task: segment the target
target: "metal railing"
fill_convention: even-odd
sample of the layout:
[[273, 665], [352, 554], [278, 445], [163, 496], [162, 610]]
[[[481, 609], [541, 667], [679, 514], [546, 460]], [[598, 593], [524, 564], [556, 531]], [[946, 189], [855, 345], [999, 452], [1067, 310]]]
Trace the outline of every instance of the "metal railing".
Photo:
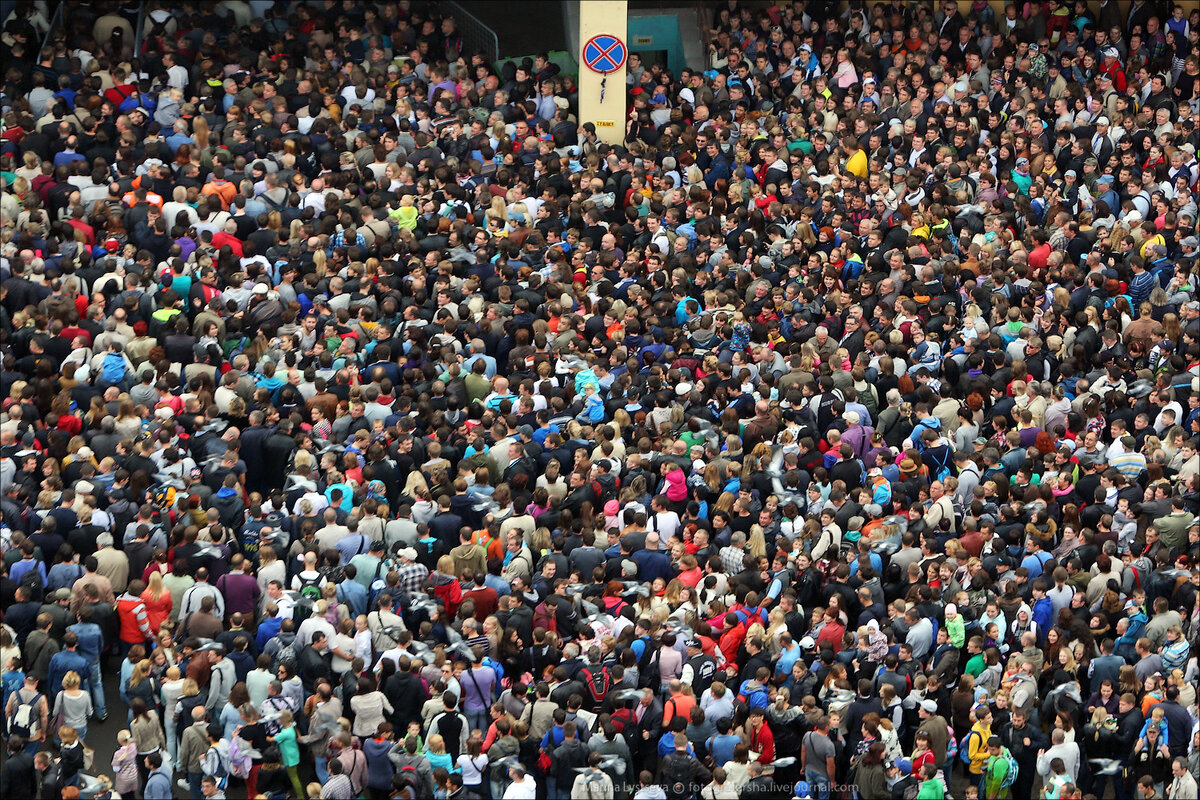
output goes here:
[[443, 0], [441, 6], [453, 15], [463, 36], [464, 54], [482, 51], [488, 55], [489, 62], [496, 62], [500, 56], [498, 34], [458, 3], [451, 0]]
[[63, 18], [66, 4], [66, 0], [62, 0], [58, 5], [50, 20], [48, 29], [44, 37], [39, 53], [39, 60], [41, 51], [50, 46], [54, 34], [57, 28], [61, 26], [64, 22]]
[[144, 38], [144, 34], [146, 11], [146, 3], [144, 0], [139, 3], [138, 13], [135, 25], [134, 42], [134, 46], [133, 50], [135, 58], [140, 60], [141, 56], [142, 45]]

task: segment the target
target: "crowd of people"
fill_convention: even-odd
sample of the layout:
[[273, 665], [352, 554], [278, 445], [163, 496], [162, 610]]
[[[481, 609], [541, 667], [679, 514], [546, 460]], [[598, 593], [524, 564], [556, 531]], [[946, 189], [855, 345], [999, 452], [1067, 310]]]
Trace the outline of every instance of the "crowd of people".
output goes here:
[[1200, 625], [1200, 301], [1197, 294], [1200, 91], [1200, 8], [1161, 0], [713, 3], [705, 64], [674, 71], [629, 55], [626, 86], [606, 89], [629, 113], [616, 143], [579, 118], [576, 83], [545, 55], [495, 64], [466, 47], [457, 20], [433, 2], [149, 1], [136, 36], [137, 4], [71, 2], [56, 31], [40, 3], [5, 4], [0, 167], [0, 490], [4, 797], [617, 799], [624, 798], [1196, 798], [1200, 765], [1195, 638]]

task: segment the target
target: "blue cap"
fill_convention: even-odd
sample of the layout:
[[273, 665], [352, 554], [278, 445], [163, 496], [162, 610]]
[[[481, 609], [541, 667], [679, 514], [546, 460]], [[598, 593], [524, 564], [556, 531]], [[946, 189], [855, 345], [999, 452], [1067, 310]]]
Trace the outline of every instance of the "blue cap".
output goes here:
[[661, 94], [655, 94], [651, 99], [651, 104], [667, 104], [667, 100], [666, 96], [660, 93]]

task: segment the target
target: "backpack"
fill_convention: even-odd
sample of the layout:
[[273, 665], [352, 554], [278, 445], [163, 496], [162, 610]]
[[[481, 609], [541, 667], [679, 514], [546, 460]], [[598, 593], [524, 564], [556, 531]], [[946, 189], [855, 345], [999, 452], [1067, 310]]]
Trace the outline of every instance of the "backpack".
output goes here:
[[23, 574], [18, 585], [28, 590], [32, 601], [39, 602], [43, 600], [45, 586], [40, 572], [36, 567]]
[[283, 665], [288, 667], [290, 674], [296, 674], [296, 666], [298, 659], [293, 641], [293, 644], [281, 646], [274, 656], [274, 667], [277, 671], [279, 666]]
[[201, 759], [204, 775], [211, 775], [216, 778], [218, 787], [223, 789], [227, 786], [229, 774], [229, 752], [222, 752], [222, 746], [225, 742], [218, 742], [217, 744], [209, 748]]
[[1007, 748], [1001, 748], [1001, 752], [1000, 757], [1006, 760], [1009, 768], [1007, 773], [1002, 780], [1000, 788], [1003, 790], [1007, 789], [1014, 785], [1018, 772], [1019, 764]]
[[689, 756], [674, 753], [664, 758], [661, 767], [662, 780], [660, 785], [664, 787], [667, 797], [671, 800], [681, 800], [692, 796], [691, 781], [693, 774], [691, 766], [688, 762]]
[[952, 764], [959, 754], [959, 744], [952, 734], [952, 730], [949, 728], [951, 735], [948, 737], [946, 751], [946, 761]]
[[979, 737], [979, 733], [975, 730], [971, 730], [960, 739], [957, 749], [957, 754], [960, 760], [965, 764], [969, 766], [971, 762], [969, 743], [972, 736]]
[[36, 693], [32, 700], [25, 702], [18, 693], [19, 702], [9, 728], [10, 735], [17, 735], [27, 740], [34, 738], [40, 733], [40, 716], [37, 711], [37, 707], [42, 698], [41, 693]]
[[606, 667], [600, 666], [598, 670], [586, 666], [581, 672], [589, 695], [594, 703], [598, 706], [603, 700], [612, 685], [611, 677]]
[[302, 576], [298, 576], [301, 583], [299, 593], [302, 597], [314, 602], [314, 603], [322, 598], [322, 594], [320, 586], [321, 575], [319, 575], [315, 578], [305, 578]]
[[415, 800], [420, 796], [422, 789], [422, 780], [416, 768], [411, 765], [405, 765], [400, 768], [393, 778], [393, 785], [400, 794], [398, 796], [407, 800]]

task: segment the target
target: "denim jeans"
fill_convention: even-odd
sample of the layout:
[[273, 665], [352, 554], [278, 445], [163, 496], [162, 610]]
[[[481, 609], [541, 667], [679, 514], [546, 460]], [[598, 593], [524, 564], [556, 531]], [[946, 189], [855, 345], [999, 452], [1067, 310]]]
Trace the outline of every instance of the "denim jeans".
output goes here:
[[328, 769], [328, 759], [317, 757], [313, 759], [318, 782], [325, 784], [329, 779], [330, 775]]
[[477, 711], [467, 710], [465, 714], [468, 720], [468, 724], [471, 729], [479, 729], [486, 734], [489, 726], [489, 712], [487, 708]]
[[173, 771], [178, 771], [178, 754], [179, 740], [177, 736], [176, 723], [173, 713], [167, 712], [164, 719], [165, 733], [167, 744], [168, 762], [171, 766]]
[[199, 772], [187, 772], [187, 779], [190, 789], [190, 796], [191, 800], [203, 800], [202, 783], [203, 773]]
[[830, 787], [827, 778], [820, 776], [809, 770], [805, 770], [805, 779], [809, 783], [810, 795], [814, 800], [829, 800], [830, 794]]
[[100, 663], [98, 659], [96, 662], [91, 665], [89, 677], [89, 684], [95, 713], [101, 720], [107, 716], [107, 711], [102, 678], [102, 672]]

